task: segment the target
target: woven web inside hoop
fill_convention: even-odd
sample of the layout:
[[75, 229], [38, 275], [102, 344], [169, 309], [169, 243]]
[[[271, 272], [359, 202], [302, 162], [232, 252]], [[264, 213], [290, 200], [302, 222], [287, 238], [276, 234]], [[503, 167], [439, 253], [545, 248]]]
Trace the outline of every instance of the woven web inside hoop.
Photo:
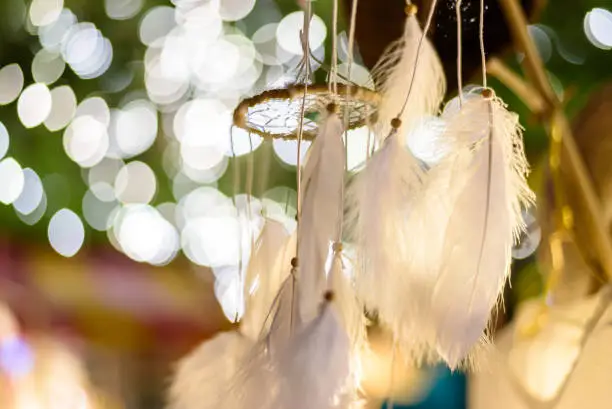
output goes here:
[[[304, 86], [300, 85], [283, 89], [266, 91], [252, 98], [244, 100], [237, 108], [234, 113], [234, 124], [250, 132], [266, 137], [285, 139], [297, 139], [304, 94]], [[325, 111], [326, 106], [333, 101], [339, 107], [338, 114], [345, 120], [344, 116], [348, 113], [348, 129], [354, 129], [365, 125], [372, 121], [377, 108], [378, 96], [374, 91], [359, 87], [338, 84], [338, 91], [336, 95], [329, 93], [327, 85], [314, 85], [308, 86], [305, 102], [305, 112], [303, 126], [303, 140], [312, 140], [316, 136], [318, 129], [317, 119], [320, 113]]]

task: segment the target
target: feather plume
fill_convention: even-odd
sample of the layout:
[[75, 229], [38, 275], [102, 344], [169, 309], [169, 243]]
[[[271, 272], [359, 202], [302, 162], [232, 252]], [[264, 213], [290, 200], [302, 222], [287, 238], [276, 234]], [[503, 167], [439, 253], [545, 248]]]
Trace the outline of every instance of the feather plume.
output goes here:
[[432, 294], [432, 312], [437, 331], [437, 351], [452, 368], [456, 367], [483, 338], [487, 324], [510, 271], [511, 249], [522, 228], [521, 207], [533, 202], [533, 195], [526, 182], [528, 166], [524, 153], [521, 129], [516, 115], [508, 112], [502, 102], [496, 98], [479, 97], [468, 100], [448, 124], [447, 137], [453, 141], [455, 156], [451, 158], [451, 187], [452, 211], [449, 216], [442, 246], [442, 266]]
[[246, 409], [250, 407], [255, 407], [263, 409], [275, 409], [279, 399], [281, 376], [277, 364], [289, 346], [295, 331], [303, 326], [299, 312], [299, 304], [296, 299], [295, 271], [292, 272], [282, 284], [273, 302], [266, 320], [271, 322], [264, 324], [264, 334], [241, 358], [234, 376], [223, 389], [223, 398], [217, 401], [217, 406], [233, 409]]
[[255, 244], [247, 269], [245, 287], [246, 312], [241, 322], [240, 330], [243, 334], [254, 340], [259, 338], [265, 321], [272, 306], [273, 301], [288, 273], [290, 265], [290, 259], [295, 253], [295, 240], [293, 240], [293, 248], [289, 247], [291, 241], [288, 233], [282, 223], [271, 219], [266, 219], [264, 226]]
[[424, 174], [418, 162], [400, 141], [396, 133], [392, 133], [367, 164], [365, 169], [355, 177], [348, 189], [347, 198], [348, 209], [346, 223], [351, 241], [356, 244], [357, 256], [359, 260], [356, 270], [356, 287], [358, 295], [368, 309], [377, 310], [380, 318], [386, 325], [395, 330], [405, 326], [405, 317], [398, 313], [397, 307], [406, 301], [406, 281], [410, 257], [410, 233], [407, 222], [414, 202], [420, 196], [423, 185]]
[[351, 356], [351, 378], [347, 386], [345, 397], [352, 402], [357, 402], [357, 393], [359, 389], [361, 380], [361, 354], [367, 348], [366, 333], [367, 320], [364, 313], [364, 310], [356, 294], [352, 279], [346, 272], [343, 261], [342, 252], [338, 250], [334, 252], [329, 278], [331, 288], [334, 295], [334, 307], [341, 319], [344, 328], [349, 340]]
[[329, 279], [331, 288], [334, 294], [334, 305], [340, 317], [346, 331], [353, 346], [353, 350], [356, 352], [365, 345], [365, 333], [366, 319], [363, 308], [356, 294], [352, 279], [346, 274], [342, 258], [342, 252], [336, 251], [333, 256]]
[[299, 235], [299, 257], [300, 266], [299, 285], [301, 312], [305, 320], [310, 320], [317, 315], [318, 304], [326, 288], [325, 281], [325, 265], [328, 258], [330, 245], [337, 237], [342, 213], [342, 201], [345, 166], [345, 151], [342, 138], [343, 128], [341, 120], [336, 113], [331, 113], [323, 120], [318, 134], [309, 151], [309, 156], [304, 168], [302, 176], [302, 192], [303, 202], [301, 213]]
[[417, 65], [417, 54], [423, 33], [415, 15], [407, 17], [402, 37], [389, 46], [372, 71], [372, 77], [377, 88], [382, 97], [378, 110], [378, 116], [380, 128], [378, 134], [382, 136], [390, 134], [390, 121], [400, 113], [413, 83], [408, 102], [408, 108], [404, 110], [400, 118], [402, 121], [401, 134], [413, 127], [417, 121], [424, 116], [436, 114], [443, 99], [446, 91], [446, 81], [443, 68], [434, 48], [427, 38], [423, 38]]
[[316, 318], [305, 325], [293, 336], [289, 344], [279, 357], [276, 366], [281, 383], [277, 403], [272, 407], [279, 408], [306, 409], [316, 408], [327, 409], [338, 407], [338, 402], [345, 402], [344, 396], [350, 375], [350, 342], [331, 300], [326, 300]]
[[224, 393], [228, 384], [236, 374], [239, 368], [239, 364], [253, 344], [248, 338], [237, 332], [224, 332], [203, 343], [178, 363], [173, 381], [169, 391], [169, 409], [197, 409], [216, 408], [218, 403], [225, 398]]

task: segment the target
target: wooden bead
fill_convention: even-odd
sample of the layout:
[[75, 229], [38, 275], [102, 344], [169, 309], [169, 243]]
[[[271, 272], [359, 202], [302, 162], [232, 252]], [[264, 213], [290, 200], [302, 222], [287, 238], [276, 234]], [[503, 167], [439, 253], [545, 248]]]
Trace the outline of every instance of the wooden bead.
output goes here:
[[402, 122], [399, 118], [394, 118], [391, 120], [391, 124], [392, 128], [397, 129], [401, 128]]
[[336, 104], [334, 103], [330, 103], [327, 105], [327, 109], [328, 113], [336, 113], [338, 112], [338, 108]]
[[418, 11], [418, 7], [414, 4], [410, 3], [406, 5], [404, 10], [406, 15], [408, 17], [416, 15]]
[[485, 99], [489, 99], [493, 97], [493, 90], [489, 88], [486, 88], [482, 90], [481, 94]]
[[294, 268], [298, 267], [299, 264], [298, 259], [299, 258], [295, 257], [291, 259], [291, 266]]
[[324, 295], [324, 298], [326, 302], [332, 302], [334, 299], [335, 295], [333, 291], [329, 290], [330, 291], [326, 291]]

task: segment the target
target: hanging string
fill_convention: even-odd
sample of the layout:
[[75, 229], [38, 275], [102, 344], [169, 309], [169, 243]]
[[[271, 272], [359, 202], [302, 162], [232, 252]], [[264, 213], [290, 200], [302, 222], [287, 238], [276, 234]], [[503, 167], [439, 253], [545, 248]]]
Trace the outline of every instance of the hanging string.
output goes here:
[[[337, 75], [338, 69], [337, 46], [337, 42], [338, 34], [337, 36], [338, 20], [338, 0], [333, 0], [332, 23], [332, 43], [331, 66], [331, 73], [330, 90], [334, 96], [337, 94]], [[350, 71], [349, 74], [350, 77]]]
[[254, 172], [254, 153], [253, 148], [252, 133], [248, 132], [249, 140], [250, 153], [248, 155], [247, 162], [246, 189], [247, 201], [248, 232], [250, 237], [250, 248], [252, 252], [255, 247], [255, 236], [252, 230], [253, 217], [252, 210], [252, 199]]
[[485, 4], [484, 0], [480, 0], [480, 8], [479, 31], [479, 36], [481, 57], [482, 73], [482, 83], [484, 88], [487, 88], [487, 72], [486, 57], [484, 41], [484, 20]]
[[457, 24], [457, 76], [458, 92], [460, 107], [463, 105], [463, 95], [462, 64], [462, 14], [461, 10], [462, 0], [457, 0], [455, 8]]
[[422, 49], [422, 47], [432, 22], [436, 7], [437, 3], [437, 0], [432, 0], [431, 6], [427, 20], [421, 37], [418, 45], [414, 68], [412, 74], [411, 80], [407, 95], [400, 111], [396, 117], [400, 118], [404, 112], [407, 106], [415, 82], [418, 65]]
[[304, 88], [301, 106], [297, 140], [297, 159], [296, 163], [297, 171], [297, 196], [296, 229], [297, 240], [296, 241], [296, 257], [298, 256], [300, 244], [300, 227], [302, 204], [301, 181], [302, 172], [301, 153], [303, 134], [303, 130], [306, 102], [308, 90], [308, 84], [310, 77], [310, 65], [309, 60], [310, 56], [309, 33], [309, 28], [311, 12], [311, 0], [307, 0], [305, 6], [303, 28], [301, 34], [302, 47], [305, 59], [306, 59], [304, 84]]
[[[234, 170], [233, 179], [233, 190], [232, 201], [237, 213], [238, 223], [238, 254], [239, 258], [238, 263], [238, 281], [237, 292], [238, 300], [243, 300], [243, 277], [242, 270], [243, 266], [242, 231], [242, 226], [240, 216], [240, 211], [237, 204], [236, 198], [240, 190], [240, 169], [235, 150], [233, 135], [233, 124], [230, 128], [230, 144], [233, 161]], [[238, 322], [239, 318], [239, 311], [235, 310], [234, 322]]]
[[[358, 0], [353, 0], [352, 3], [349, 29], [347, 57], [347, 64], [348, 70], [347, 75], [350, 83], [354, 58], [354, 48], [356, 25], [356, 20], [358, 4]], [[350, 120], [348, 109], [348, 103], [350, 94], [350, 90], [347, 86], [346, 93], [346, 99], [347, 103], [345, 109], [345, 129], [348, 129], [349, 120]], [[345, 154], [346, 158], [345, 167], [348, 172], [348, 130], [345, 133]]]

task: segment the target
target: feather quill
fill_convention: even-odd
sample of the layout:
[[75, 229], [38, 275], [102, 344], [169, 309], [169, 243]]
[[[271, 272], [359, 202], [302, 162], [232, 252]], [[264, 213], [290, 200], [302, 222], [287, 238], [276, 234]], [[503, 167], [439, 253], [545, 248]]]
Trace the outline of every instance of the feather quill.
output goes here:
[[511, 248], [523, 228], [521, 213], [521, 207], [533, 202], [533, 195], [526, 182], [528, 166], [523, 149], [522, 132], [516, 115], [508, 112], [500, 99], [481, 97], [468, 100], [448, 124], [447, 136], [455, 145], [450, 184], [455, 191], [449, 192], [453, 206], [447, 222], [442, 249], [442, 266], [432, 294], [432, 312], [437, 331], [437, 350], [451, 368], [457, 367], [483, 338], [490, 315], [496, 305], [510, 270]]
[[305, 165], [302, 176], [302, 192], [303, 202], [301, 213], [298, 242], [299, 248], [300, 273], [299, 277], [300, 307], [305, 321], [312, 319], [317, 315], [318, 304], [326, 288], [325, 276], [325, 265], [328, 258], [330, 245], [336, 238], [338, 234], [342, 212], [342, 193], [344, 181], [345, 163], [345, 150], [342, 138], [344, 128], [341, 120], [337, 114], [330, 112], [320, 125], [319, 132], [309, 151], [308, 159]]
[[[388, 135], [391, 130], [390, 121], [399, 114], [406, 101], [414, 77], [414, 81], [408, 102], [408, 109], [404, 109], [401, 116], [402, 126], [399, 131], [402, 135], [411, 128], [424, 116], [436, 114], [443, 99], [446, 91], [446, 80], [443, 68], [434, 48], [427, 38], [423, 38], [423, 33], [415, 14], [407, 17], [402, 37], [389, 46], [372, 71], [372, 77], [377, 88], [382, 97], [378, 108], [379, 132], [381, 136]], [[416, 59], [420, 48], [418, 63]], [[422, 39], [422, 47], [418, 46]]]

